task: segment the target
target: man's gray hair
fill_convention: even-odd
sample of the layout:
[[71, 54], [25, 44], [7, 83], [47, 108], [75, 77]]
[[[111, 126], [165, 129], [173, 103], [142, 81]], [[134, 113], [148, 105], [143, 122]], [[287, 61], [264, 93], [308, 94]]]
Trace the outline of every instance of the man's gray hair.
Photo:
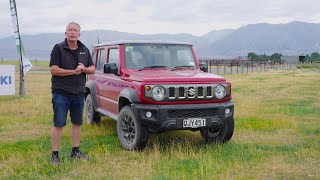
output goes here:
[[78, 26], [80, 31], [81, 29], [80, 23], [79, 25], [78, 23], [71, 21], [73, 22], [68, 23], [67, 27], [66, 25], [66, 31], [68, 28], [68, 26], [72, 24]]

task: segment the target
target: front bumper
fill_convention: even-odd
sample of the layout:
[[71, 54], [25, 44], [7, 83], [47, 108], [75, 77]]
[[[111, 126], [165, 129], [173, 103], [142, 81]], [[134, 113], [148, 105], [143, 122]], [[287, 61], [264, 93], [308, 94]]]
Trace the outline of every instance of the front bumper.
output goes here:
[[[148, 127], [153, 131], [159, 132], [163, 131], [184, 129], [187, 130], [197, 130], [207, 128], [217, 128], [222, 127], [227, 119], [233, 119], [234, 109], [234, 105], [232, 101], [220, 103], [202, 104], [195, 104], [173, 105], [158, 105], [132, 104], [132, 108], [136, 118], [141, 123]], [[205, 126], [195, 128], [189, 127], [183, 127], [183, 120], [190, 118], [200, 118], [205, 119], [206, 123]], [[152, 116], [148, 118], [146, 115], [147, 112], [151, 112]], [[227, 108], [231, 111], [227, 116], [225, 112]]]

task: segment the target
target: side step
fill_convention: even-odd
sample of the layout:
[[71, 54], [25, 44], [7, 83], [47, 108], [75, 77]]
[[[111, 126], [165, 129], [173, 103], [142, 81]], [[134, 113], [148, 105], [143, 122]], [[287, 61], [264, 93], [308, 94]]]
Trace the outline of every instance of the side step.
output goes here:
[[116, 115], [105, 110], [101, 108], [96, 108], [95, 111], [105, 116], [107, 116], [117, 121], [118, 117], [118, 115]]

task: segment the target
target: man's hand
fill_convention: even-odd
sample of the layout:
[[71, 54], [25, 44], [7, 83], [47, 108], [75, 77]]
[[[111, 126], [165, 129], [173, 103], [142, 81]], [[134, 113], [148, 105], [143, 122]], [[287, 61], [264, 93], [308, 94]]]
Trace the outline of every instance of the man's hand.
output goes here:
[[76, 69], [75, 71], [75, 75], [80, 75], [82, 72], [82, 70], [80, 70]]
[[77, 75], [78, 75], [85, 71], [86, 67], [81, 63], [78, 63], [78, 65], [76, 69], [75, 68], [76, 74]]

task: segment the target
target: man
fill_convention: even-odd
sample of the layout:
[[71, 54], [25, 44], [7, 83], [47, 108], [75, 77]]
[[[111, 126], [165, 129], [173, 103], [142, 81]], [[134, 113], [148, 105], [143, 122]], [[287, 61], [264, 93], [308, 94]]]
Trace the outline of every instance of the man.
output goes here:
[[51, 131], [52, 154], [51, 161], [53, 165], [58, 165], [60, 162], [58, 151], [61, 140], [62, 132], [63, 128], [66, 124], [67, 115], [69, 110], [72, 124], [72, 131], [71, 135], [72, 143], [72, 149], [70, 157], [73, 159], [82, 159], [86, 160], [89, 158], [79, 150], [82, 119], [84, 104], [85, 85], [86, 79], [86, 74], [91, 74], [95, 72], [95, 67], [93, 64], [91, 55], [87, 47], [81, 43], [78, 39], [80, 36], [80, 24], [73, 22], [71, 22], [67, 25], [65, 35], [66, 37], [64, 41], [55, 45], [51, 53], [50, 66], [52, 76], [51, 80], [52, 84], [52, 100], [54, 115], [53, 119], [54, 125]]

